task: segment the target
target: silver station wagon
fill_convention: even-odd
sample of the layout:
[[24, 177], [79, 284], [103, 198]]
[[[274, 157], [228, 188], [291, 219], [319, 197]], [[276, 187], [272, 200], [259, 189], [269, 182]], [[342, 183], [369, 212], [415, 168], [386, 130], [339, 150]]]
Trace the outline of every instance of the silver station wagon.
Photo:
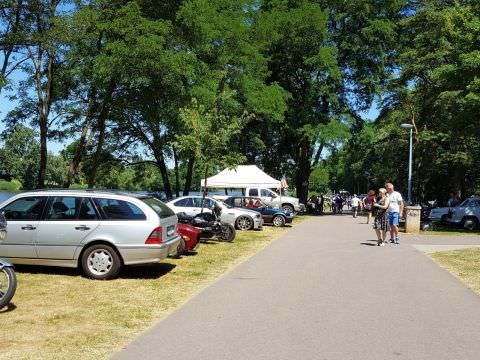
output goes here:
[[4, 213], [8, 223], [8, 237], [0, 243], [0, 255], [15, 264], [22, 264], [73, 267], [80, 267], [88, 277], [96, 279], [111, 279], [118, 275], [123, 265], [134, 265], [160, 262], [170, 254], [174, 254], [180, 241], [180, 237], [177, 233], [177, 218], [173, 211], [160, 201], [152, 197], [117, 192], [89, 190], [74, 191], [70, 190], [48, 190], [21, 193], [0, 204], [0, 210]]

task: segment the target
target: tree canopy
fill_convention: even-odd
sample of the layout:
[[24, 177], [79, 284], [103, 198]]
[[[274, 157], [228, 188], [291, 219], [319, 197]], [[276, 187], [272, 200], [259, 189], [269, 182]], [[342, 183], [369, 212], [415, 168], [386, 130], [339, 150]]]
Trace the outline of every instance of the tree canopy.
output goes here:
[[[164, 191], [168, 197], [199, 188], [199, 179], [226, 166], [253, 162], [275, 177], [287, 176], [302, 201], [312, 192], [346, 189], [358, 193], [392, 180], [402, 192], [407, 189], [408, 133], [399, 124], [408, 123], [414, 125], [414, 198], [419, 201], [446, 197], [451, 190], [467, 196], [480, 190], [480, 132], [477, 119], [480, 108], [480, 6], [477, 1], [341, 0], [191, 0], [158, 2], [149, 0], [62, 0], [48, 1], [0, 0], [0, 96], [15, 108], [1, 117], [4, 125], [1, 179], [17, 179], [24, 188], [51, 186], [86, 186]], [[48, 150], [51, 140], [62, 141], [66, 147], [57, 155]], [[378, 106], [378, 118], [367, 119], [364, 112]]]

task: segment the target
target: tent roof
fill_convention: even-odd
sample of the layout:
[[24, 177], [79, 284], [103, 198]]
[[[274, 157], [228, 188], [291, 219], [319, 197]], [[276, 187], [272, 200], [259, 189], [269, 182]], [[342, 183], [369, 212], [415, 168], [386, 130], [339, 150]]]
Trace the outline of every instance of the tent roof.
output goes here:
[[[273, 178], [254, 165], [241, 165], [233, 169], [225, 169], [216, 175], [207, 178], [207, 188], [238, 188], [253, 187], [276, 188], [281, 188], [281, 182]], [[201, 186], [204, 187], [204, 178], [201, 182]]]

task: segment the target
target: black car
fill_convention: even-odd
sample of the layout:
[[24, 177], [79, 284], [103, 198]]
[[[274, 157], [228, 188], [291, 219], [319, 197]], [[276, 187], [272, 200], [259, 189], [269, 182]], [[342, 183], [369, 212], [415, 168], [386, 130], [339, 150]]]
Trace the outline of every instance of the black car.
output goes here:
[[279, 209], [272, 208], [267, 206], [260, 198], [244, 196], [233, 196], [228, 198], [224, 201], [226, 204], [236, 208], [244, 208], [255, 211], [259, 212], [262, 216], [264, 223], [272, 224], [277, 227], [281, 227], [288, 223], [291, 223], [293, 219], [293, 215], [289, 212]]

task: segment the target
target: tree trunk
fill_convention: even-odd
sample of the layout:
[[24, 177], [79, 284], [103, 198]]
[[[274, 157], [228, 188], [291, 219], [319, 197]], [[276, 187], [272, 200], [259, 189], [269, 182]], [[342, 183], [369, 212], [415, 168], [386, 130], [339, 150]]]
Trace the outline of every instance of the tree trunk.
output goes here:
[[38, 176], [37, 181], [37, 188], [40, 189], [45, 187], [45, 186], [47, 159], [48, 152], [47, 145], [48, 124], [47, 120], [42, 116], [39, 122], [40, 128], [40, 159]]
[[108, 106], [105, 105], [99, 117], [98, 124], [98, 128], [99, 134], [97, 146], [95, 152], [92, 163], [92, 167], [88, 176], [88, 187], [92, 189], [95, 185], [97, 171], [101, 161], [101, 157], [103, 149], [103, 145], [105, 141], [106, 123], [106, 119], [108, 115], [109, 111]]
[[297, 197], [300, 199], [300, 202], [306, 204], [308, 196], [309, 182], [309, 178], [311, 173], [310, 148], [310, 144], [308, 139], [303, 139], [300, 144], [298, 156], [298, 166], [295, 178], [296, 190]]
[[164, 156], [162, 152], [157, 150], [158, 151], [154, 151], [154, 156], [162, 178], [164, 186], [164, 191], [166, 195], [169, 199], [173, 197], [173, 195], [168, 175], [168, 169], [167, 169]]
[[70, 164], [68, 169], [67, 176], [63, 185], [64, 188], [69, 188], [72, 181], [78, 170], [79, 165], [82, 159], [85, 152], [86, 146], [88, 145], [87, 138], [87, 134], [90, 127], [90, 124], [94, 114], [95, 106], [96, 89], [92, 86], [89, 91], [88, 99], [88, 109], [82, 126], [82, 130], [80, 138], [77, 147], [76, 147], [74, 156]]
[[191, 186], [193, 174], [193, 169], [194, 165], [195, 157], [194, 155], [191, 155], [188, 160], [187, 167], [187, 171], [186, 175], [184, 188], [183, 192], [183, 196], [187, 196], [191, 190]]
[[174, 168], [175, 174], [175, 189], [176, 197], [178, 198], [180, 195], [180, 188], [179, 173], [179, 169], [177, 153], [175, 146], [172, 146], [174, 159], [174, 164], [175, 170]]
[[202, 202], [201, 213], [203, 213], [205, 201], [207, 189], [207, 185], [208, 171], [208, 165], [205, 165], [204, 182], [203, 192], [202, 197]]

